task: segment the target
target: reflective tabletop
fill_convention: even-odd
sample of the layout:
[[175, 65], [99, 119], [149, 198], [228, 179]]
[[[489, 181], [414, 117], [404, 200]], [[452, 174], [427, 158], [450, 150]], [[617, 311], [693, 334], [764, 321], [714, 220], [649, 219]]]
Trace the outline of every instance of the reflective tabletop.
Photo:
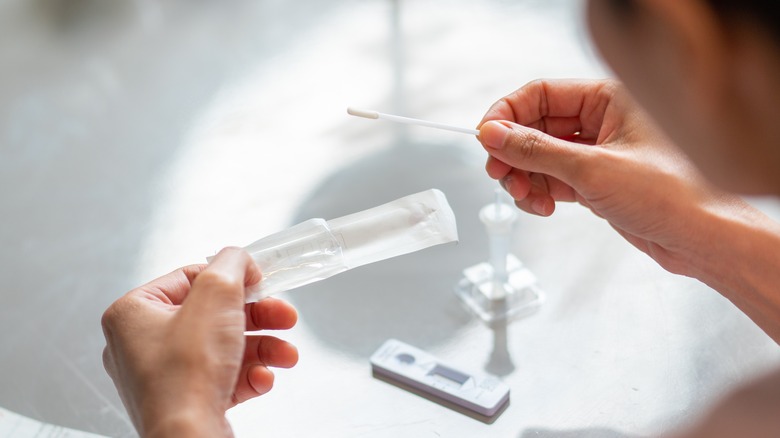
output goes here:
[[[536, 276], [547, 298], [537, 313], [505, 324], [485, 325], [462, 305], [453, 291], [465, 268], [488, 259], [487, 234], [477, 215], [497, 186], [484, 172], [485, 153], [477, 141], [468, 135], [348, 117], [346, 107], [358, 106], [473, 128], [493, 101], [538, 77], [603, 77], [609, 75], [590, 47], [578, 3], [565, 0], [485, 1], [396, 0], [167, 2], [101, 2], [97, 0], [11, 0], [0, 4], [0, 214], [1, 218], [0, 406], [38, 420], [115, 437], [136, 435], [102, 363], [101, 314], [110, 303], [130, 289], [185, 264], [200, 263], [226, 245], [242, 245], [312, 217], [335, 218], [433, 187], [445, 192], [458, 220], [460, 241], [370, 265], [280, 295], [299, 309], [299, 325], [277, 335], [299, 346], [300, 362], [294, 369], [277, 371], [274, 391], [227, 412], [237, 436], [447, 437], [647, 437], [690, 422], [732, 387], [780, 364], [778, 346], [730, 303], [698, 281], [669, 274], [623, 240], [604, 222], [579, 205], [560, 205], [551, 219], [520, 215], [512, 251]], [[369, 356], [388, 338], [400, 339], [464, 369], [496, 374], [511, 388], [510, 405], [487, 422], [372, 376]], [[778, 206], [766, 201], [761, 207], [778, 218]]]

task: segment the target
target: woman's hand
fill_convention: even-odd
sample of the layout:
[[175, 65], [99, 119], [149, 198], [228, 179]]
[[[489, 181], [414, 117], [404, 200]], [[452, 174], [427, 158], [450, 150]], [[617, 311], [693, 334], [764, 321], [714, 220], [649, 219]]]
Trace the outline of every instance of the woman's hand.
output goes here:
[[672, 272], [692, 275], [689, 262], [711, 231], [702, 227], [704, 217], [711, 213], [708, 208], [741, 210], [748, 207], [738, 198], [719, 193], [707, 184], [688, 160], [661, 132], [616, 81], [566, 81], [535, 81], [500, 100], [491, 107], [480, 124], [479, 138], [490, 156], [486, 168], [489, 175], [500, 182], [516, 201], [518, 207], [530, 213], [547, 216], [553, 213], [556, 201], [576, 201], [589, 208], [597, 215], [604, 218], [627, 240]]
[[722, 293], [780, 343], [780, 296], [775, 292], [780, 278], [780, 225], [749, 205], [737, 196], [717, 190], [704, 180], [692, 163], [670, 142], [616, 81], [535, 81], [500, 100], [491, 107], [480, 125], [479, 138], [490, 156], [486, 166], [489, 176], [499, 180], [522, 210], [545, 216], [553, 213], [556, 201], [577, 201], [606, 220], [629, 242], [649, 255], [668, 271], [697, 278]]
[[104, 353], [104, 362], [139, 433], [143, 436], [230, 436], [231, 432], [223, 414], [228, 408], [269, 391], [273, 384], [273, 374], [267, 367], [292, 367], [297, 363], [298, 353], [294, 346], [271, 336], [244, 336], [244, 330], [289, 329], [297, 322], [297, 314], [293, 307], [280, 300], [268, 299], [244, 305], [244, 288], [260, 282], [261, 273], [247, 253], [240, 249], [228, 248], [219, 253], [209, 265], [195, 265], [182, 268], [134, 290], [112, 304], [104, 314], [102, 323], [107, 343]]

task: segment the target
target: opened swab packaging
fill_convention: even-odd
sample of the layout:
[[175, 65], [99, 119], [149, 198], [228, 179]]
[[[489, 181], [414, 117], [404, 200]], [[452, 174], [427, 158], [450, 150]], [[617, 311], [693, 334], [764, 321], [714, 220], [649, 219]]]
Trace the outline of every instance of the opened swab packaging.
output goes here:
[[421, 250], [436, 245], [458, 240], [455, 216], [444, 194], [436, 189], [430, 189], [370, 209], [327, 221], [320, 218], [311, 219], [261, 239], [244, 248], [258, 264], [262, 273], [262, 281], [247, 290], [247, 302], [254, 302], [274, 294], [315, 282], [356, 267]]

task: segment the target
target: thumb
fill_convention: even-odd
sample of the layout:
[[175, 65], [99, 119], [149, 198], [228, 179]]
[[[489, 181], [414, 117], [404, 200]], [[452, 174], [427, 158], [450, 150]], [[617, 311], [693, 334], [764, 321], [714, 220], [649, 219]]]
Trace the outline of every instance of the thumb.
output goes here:
[[481, 126], [478, 138], [483, 144], [487, 152], [495, 158], [513, 167], [530, 172], [547, 174], [572, 185], [572, 180], [584, 164], [583, 160], [591, 154], [592, 148], [586, 147], [550, 136], [541, 131], [506, 121], [490, 121]]
[[245, 286], [257, 283], [261, 276], [259, 269], [247, 252], [239, 248], [225, 248], [216, 255], [205, 269], [199, 273], [192, 283], [192, 287], [184, 303], [184, 307], [188, 306], [201, 309], [205, 308], [211, 311], [233, 309], [242, 309], [245, 302]]

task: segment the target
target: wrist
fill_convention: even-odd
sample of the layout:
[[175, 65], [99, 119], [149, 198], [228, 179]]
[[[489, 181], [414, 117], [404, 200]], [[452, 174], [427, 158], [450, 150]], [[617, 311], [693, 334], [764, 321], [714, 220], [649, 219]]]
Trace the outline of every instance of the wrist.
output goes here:
[[185, 408], [173, 412], [159, 413], [144, 425], [143, 430], [139, 430], [140, 435], [146, 438], [157, 438], [181, 436], [194, 437], [233, 437], [232, 431], [223, 413], [219, 413], [215, 411], [189, 408]]
[[143, 437], [152, 437], [156, 438], [176, 436], [199, 437], [233, 437], [232, 431], [225, 417], [225, 410], [209, 402], [209, 398], [201, 396], [196, 392], [189, 392], [185, 394], [173, 392], [149, 399], [140, 404], [139, 421], [137, 425], [139, 434]]
[[780, 298], [775, 290], [780, 281], [780, 225], [756, 209], [743, 202], [735, 202], [706, 209], [705, 215], [700, 223], [705, 231], [691, 260], [691, 270], [686, 274], [698, 279], [719, 292], [746, 314], [769, 335], [780, 343]]

